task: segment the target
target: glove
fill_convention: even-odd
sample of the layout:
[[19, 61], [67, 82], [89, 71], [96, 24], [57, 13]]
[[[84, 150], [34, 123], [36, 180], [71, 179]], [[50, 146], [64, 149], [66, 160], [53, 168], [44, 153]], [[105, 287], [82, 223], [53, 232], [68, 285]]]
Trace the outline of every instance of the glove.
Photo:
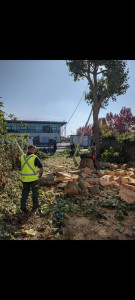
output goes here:
[[39, 178], [42, 177], [42, 173], [39, 173]]

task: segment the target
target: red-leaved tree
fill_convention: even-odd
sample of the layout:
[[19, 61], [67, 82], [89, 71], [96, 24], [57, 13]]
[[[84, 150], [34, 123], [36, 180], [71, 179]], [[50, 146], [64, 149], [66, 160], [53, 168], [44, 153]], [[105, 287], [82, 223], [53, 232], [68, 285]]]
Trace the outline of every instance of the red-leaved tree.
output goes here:
[[[93, 131], [91, 130], [93, 130], [91, 125], [88, 125], [85, 130], [84, 135], [92, 135]], [[82, 135], [84, 128], [85, 127], [81, 127], [77, 129], [76, 134], [78, 135]]]
[[117, 133], [121, 134], [127, 132], [131, 132], [131, 130], [135, 130], [135, 115], [134, 117], [131, 111], [131, 108], [129, 108], [123, 107], [120, 112], [119, 114], [114, 114], [113, 116], [112, 112], [107, 114], [106, 115], [106, 121], [108, 126], [110, 130], [112, 130]]
[[99, 125], [101, 126], [106, 125], [106, 118], [99, 118]]

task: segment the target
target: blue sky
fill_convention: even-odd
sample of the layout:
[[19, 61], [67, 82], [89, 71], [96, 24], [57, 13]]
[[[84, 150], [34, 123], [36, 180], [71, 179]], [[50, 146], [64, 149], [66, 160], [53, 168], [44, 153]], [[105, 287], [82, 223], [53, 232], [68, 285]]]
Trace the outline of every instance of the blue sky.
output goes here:
[[[18, 119], [33, 120], [64, 121], [68, 122], [80, 99], [82, 99], [75, 113], [67, 126], [66, 133], [68, 135], [75, 133], [78, 128], [84, 126], [88, 118], [89, 113], [91, 109], [84, 100], [83, 94], [87, 86], [87, 81], [86, 79], [74, 82], [73, 77], [69, 75], [65, 60], [0, 60], [0, 95], [4, 104], [4, 108], [3, 110], [9, 114], [11, 113], [15, 115]], [[117, 102], [110, 101], [107, 109], [101, 109], [98, 117], [105, 117], [108, 112], [119, 113], [122, 107], [130, 107], [134, 116], [135, 114], [135, 60], [128, 60], [127, 65], [129, 69], [129, 77], [130, 75], [129, 83], [130, 87], [125, 94], [117, 97]], [[90, 123], [93, 124], [93, 117], [91, 117]]]

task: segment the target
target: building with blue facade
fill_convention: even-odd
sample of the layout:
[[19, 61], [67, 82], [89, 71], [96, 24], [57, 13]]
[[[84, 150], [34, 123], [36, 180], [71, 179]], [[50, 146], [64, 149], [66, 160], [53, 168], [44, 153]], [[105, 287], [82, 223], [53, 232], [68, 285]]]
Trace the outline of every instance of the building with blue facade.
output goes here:
[[[62, 127], [68, 123], [66, 122], [57, 122], [51, 121], [53, 122], [47, 121], [29, 121], [25, 120], [25, 121], [18, 120], [13, 123], [11, 120], [6, 120], [7, 124], [6, 123], [7, 131], [8, 133], [21, 134], [25, 134], [23, 133], [29, 134], [29, 138], [31, 139], [32, 137], [33, 141], [33, 144], [37, 146], [51, 144], [56, 140], [59, 143], [61, 141], [61, 137], [62, 129], [65, 129]], [[27, 127], [23, 125], [27, 123]]]

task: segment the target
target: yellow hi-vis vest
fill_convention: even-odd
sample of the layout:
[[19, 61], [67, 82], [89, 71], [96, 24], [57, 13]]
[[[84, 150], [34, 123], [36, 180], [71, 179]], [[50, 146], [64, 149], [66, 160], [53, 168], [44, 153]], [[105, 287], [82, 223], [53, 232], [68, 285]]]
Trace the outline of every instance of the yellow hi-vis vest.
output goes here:
[[21, 173], [20, 171], [21, 176], [21, 180], [24, 182], [30, 182], [38, 180], [38, 174], [37, 176], [38, 169], [35, 165], [34, 163], [35, 161], [36, 155], [32, 154], [28, 156], [26, 154], [21, 156]]

